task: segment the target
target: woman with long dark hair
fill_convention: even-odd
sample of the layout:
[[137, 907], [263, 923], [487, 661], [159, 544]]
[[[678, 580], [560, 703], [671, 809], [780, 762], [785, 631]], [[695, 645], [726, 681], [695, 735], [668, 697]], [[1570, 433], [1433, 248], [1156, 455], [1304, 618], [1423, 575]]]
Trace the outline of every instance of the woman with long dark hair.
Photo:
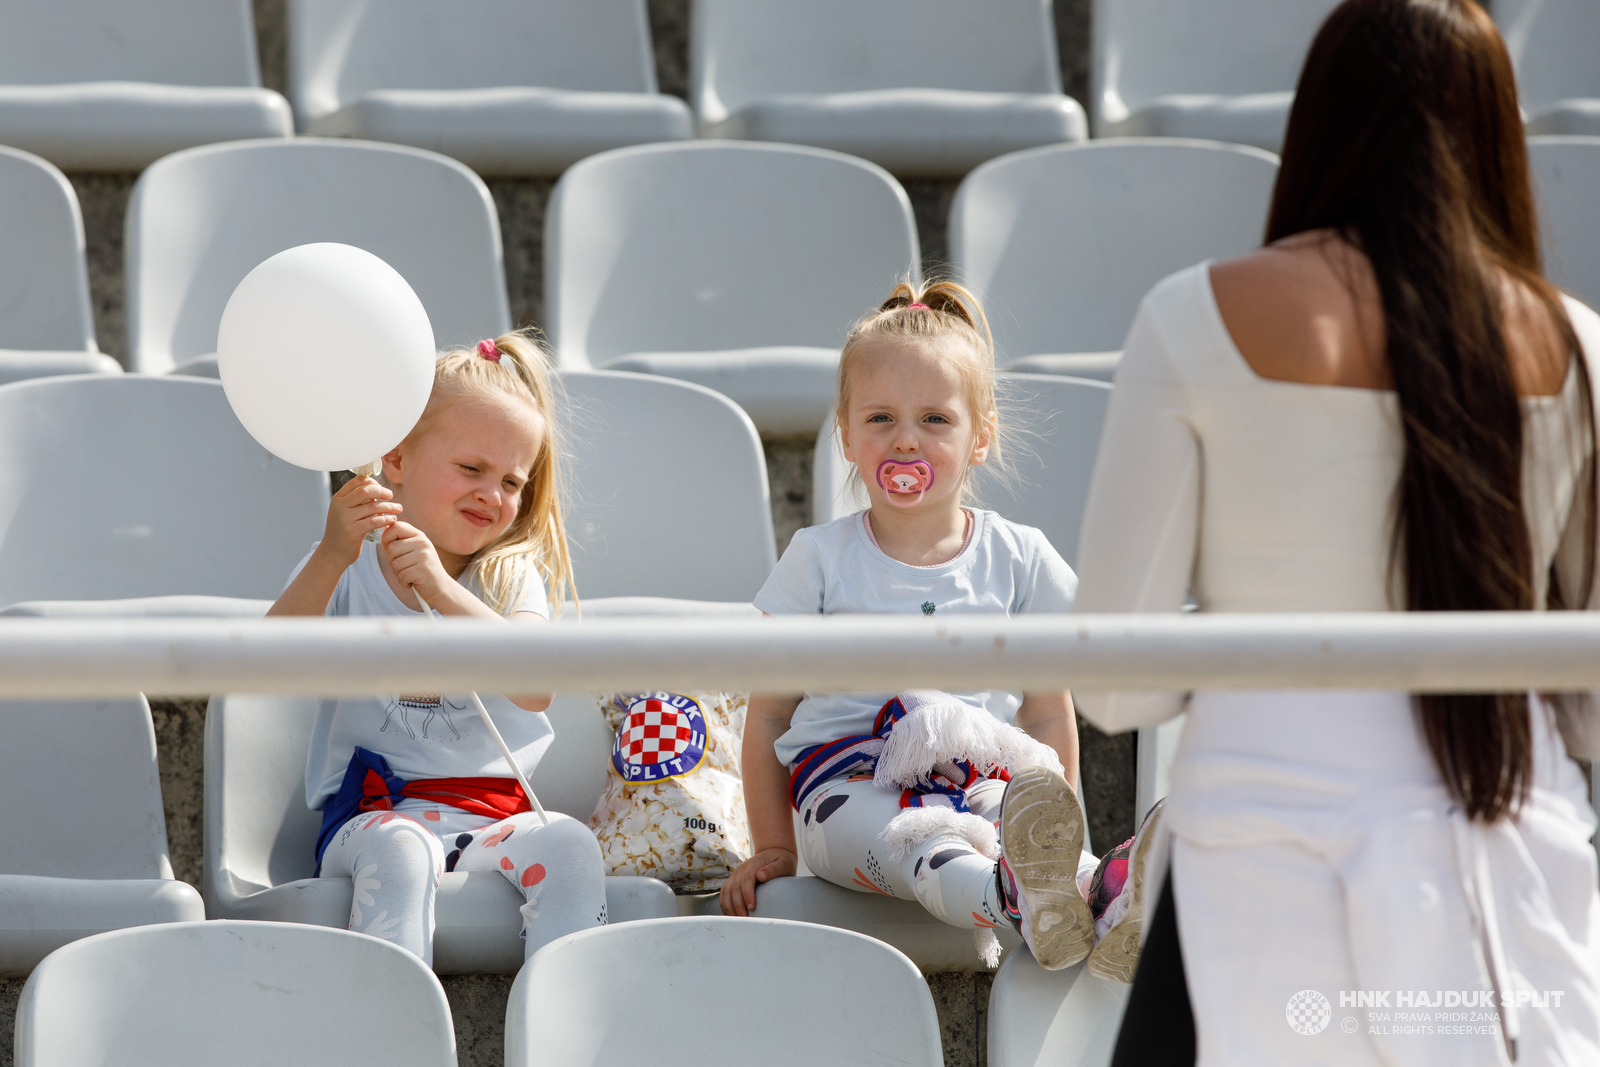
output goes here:
[[[1470, 0], [1349, 0], [1331, 14], [1310, 49], [1297, 92], [1263, 250], [1177, 273], [1150, 292], [1131, 331], [1116, 382], [1080, 547], [1077, 612], [1175, 611], [1191, 596], [1203, 612], [1588, 609], [1596, 606], [1595, 404], [1589, 363], [1600, 351], [1600, 317], [1544, 280], [1512, 65], [1490, 18]], [[1184, 975], [1201, 1064], [1309, 1063], [1600, 1064], [1600, 901], [1584, 780], [1562, 745], [1594, 724], [1581, 707], [1527, 693], [1417, 696], [1396, 692], [1292, 691], [1194, 694], [1161, 823], [1171, 849], [1156, 848], [1147, 874], [1154, 912], [1118, 1055], [1131, 1063], [1139, 1038], [1182, 1020]], [[1179, 694], [1079, 694], [1081, 709], [1113, 731], [1164, 721], [1184, 708]]]

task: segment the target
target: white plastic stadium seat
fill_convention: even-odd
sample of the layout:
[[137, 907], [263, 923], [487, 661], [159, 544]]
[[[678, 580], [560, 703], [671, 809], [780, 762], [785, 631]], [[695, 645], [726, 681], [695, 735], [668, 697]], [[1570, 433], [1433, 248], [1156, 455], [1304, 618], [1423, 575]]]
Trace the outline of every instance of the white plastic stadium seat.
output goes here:
[[832, 402], [838, 351], [853, 321], [877, 305], [902, 277], [916, 277], [919, 257], [914, 218], [905, 192], [889, 174], [868, 162], [827, 151], [795, 146], [703, 142], [622, 149], [585, 159], [558, 182], [547, 209], [544, 241], [546, 327], [561, 366], [640, 371], [693, 381], [722, 392], [744, 407], [763, 434], [811, 434]]
[[1130, 989], [1128, 985], [1106, 981], [1089, 974], [1082, 963], [1053, 973], [1040, 968], [1026, 949], [1010, 954], [995, 975], [988, 1003], [987, 1062], [993, 1067], [1102, 1067], [1110, 1063]]
[[1593, 307], [1600, 307], [1600, 137], [1534, 137], [1529, 140], [1530, 165], [1538, 208], [1546, 274], [1553, 282]]
[[700, 386], [650, 376], [603, 371], [567, 371], [562, 376], [571, 411], [568, 534], [579, 597], [663, 597], [710, 601], [751, 601], [776, 563], [766, 467], [760, 442], [749, 419], [725, 397]]
[[1600, 135], [1600, 66], [1595, 62], [1600, 43], [1600, 5], [1591, 0], [1494, 0], [1491, 9], [1503, 32], [1517, 72], [1521, 105], [1527, 117], [1527, 132], [1542, 135]]
[[22, 991], [16, 1015], [16, 1067], [70, 1067], [89, 1063], [139, 1067], [194, 1067], [222, 1063], [334, 1067], [354, 1063], [382, 1063], [389, 1067], [453, 1067], [457, 1063], [453, 1023], [444, 988], [416, 957], [389, 942], [361, 934], [269, 923], [192, 922], [99, 935], [59, 950], [40, 965]]
[[1227, 0], [1218, 3], [1189, 0], [1096, 0], [1093, 15], [1092, 113], [1095, 137], [1152, 136], [1219, 140], [1279, 151], [1303, 59], [1313, 37], [1338, 0]]
[[26, 976], [46, 955], [79, 938], [122, 927], [203, 919], [203, 902], [191, 886], [174, 880], [169, 858], [150, 707], [142, 696], [118, 701], [0, 701], [0, 801], [12, 815], [0, 823], [0, 977]]
[[46, 377], [0, 387], [0, 606], [34, 600], [100, 600], [172, 595], [266, 598], [278, 595], [288, 574], [323, 530], [329, 498], [327, 475], [288, 465], [259, 446], [235, 419], [219, 382], [126, 375]]
[[692, 138], [693, 118], [683, 101], [658, 93], [644, 0], [460, 0], [444, 5], [428, 0], [291, 0], [289, 56], [291, 91], [300, 128], [309, 133], [402, 143], [445, 153], [488, 175], [554, 175], [588, 154], [625, 145]]
[[1141, 138], [1037, 149], [997, 159], [975, 170], [961, 185], [950, 208], [950, 254], [958, 276], [982, 298], [996, 340], [999, 362], [1013, 369], [1109, 379], [1142, 297], [1165, 276], [1201, 260], [1235, 257], [1260, 247], [1278, 167], [1275, 156], [1259, 149], [1209, 142]]
[[821, 1063], [895, 1064], [907, 1067], [943, 1067], [940, 1031], [930, 991], [913, 963], [890, 947], [857, 934], [802, 924], [743, 918], [706, 917], [665, 919], [583, 931], [557, 940], [535, 954], [513, 983], [506, 1015], [506, 1067], [584, 1067], [645, 1061], [660, 1067], [682, 1067], [726, 1060], [731, 1050], [757, 1050], [762, 1067], [809, 1067]]
[[106, 600], [84, 600], [24, 601], [0, 608], [0, 617], [142, 618], [262, 618], [273, 602], [267, 599], [222, 597], [199, 595], [174, 595]]
[[692, 93], [703, 136], [814, 145], [861, 156], [902, 175], [956, 177], [987, 159], [1022, 148], [1086, 139], [1086, 120], [1080, 103], [1063, 94], [1049, 0], [696, 0], [692, 30]]
[[0, 385], [21, 379], [60, 374], [120, 372], [117, 361], [97, 351], [85, 263], [85, 234], [77, 197], [66, 177], [50, 162], [26, 152], [0, 147], [0, 231], [6, 238], [0, 245]]
[[261, 87], [250, 0], [0, 0], [0, 143], [33, 152], [70, 171], [134, 171], [173, 151], [211, 142], [257, 137], [287, 137], [293, 133], [289, 105], [281, 95]]
[[[261, 919], [346, 928], [353, 889], [349, 878], [314, 878], [314, 847], [322, 815], [305, 807], [304, 794], [306, 754], [318, 706], [317, 698], [230, 695], [212, 698], [207, 712], [205, 741], [204, 886], [207, 915], [213, 918]], [[434, 967], [438, 973], [515, 973], [523, 964], [521, 893], [497, 872], [449, 872], [442, 876], [437, 900]], [[603, 787], [613, 739], [592, 695], [557, 696], [548, 711], [556, 738], [529, 782], [547, 808], [587, 822]], [[679, 907], [667, 884], [648, 878], [607, 878], [607, 905], [610, 922], [676, 915]]]
[[238, 282], [260, 262], [282, 250], [305, 243], [328, 241], [360, 246], [385, 260], [405, 278], [424, 304], [440, 348], [505, 333], [511, 325], [496, 212], [486, 186], [471, 170], [446, 156], [406, 147], [340, 140], [303, 138], [208, 146], [169, 156], [148, 169], [134, 188], [127, 213], [126, 264], [129, 368], [158, 374], [214, 353], [221, 313]]

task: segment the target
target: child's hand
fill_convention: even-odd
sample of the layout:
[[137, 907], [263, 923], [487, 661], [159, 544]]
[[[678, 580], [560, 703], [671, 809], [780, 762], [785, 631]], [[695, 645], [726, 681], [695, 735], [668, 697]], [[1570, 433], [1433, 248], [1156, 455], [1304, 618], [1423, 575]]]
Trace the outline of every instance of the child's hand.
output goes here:
[[793, 876], [798, 868], [796, 854], [784, 848], [768, 848], [756, 854], [739, 865], [725, 882], [720, 892], [719, 899], [722, 912], [726, 915], [746, 916], [755, 910], [757, 884], [767, 882], [773, 878]]
[[387, 528], [396, 522], [403, 505], [392, 501], [393, 493], [371, 477], [358, 477], [345, 484], [331, 500], [322, 541], [318, 549], [343, 568], [353, 564], [359, 556], [363, 537], [370, 530]]
[[387, 552], [392, 569], [400, 582], [413, 588], [431, 607], [438, 608], [444, 601], [446, 583], [455, 584], [444, 570], [433, 545], [426, 535], [416, 528], [404, 522], [396, 521], [382, 534], [382, 543]]

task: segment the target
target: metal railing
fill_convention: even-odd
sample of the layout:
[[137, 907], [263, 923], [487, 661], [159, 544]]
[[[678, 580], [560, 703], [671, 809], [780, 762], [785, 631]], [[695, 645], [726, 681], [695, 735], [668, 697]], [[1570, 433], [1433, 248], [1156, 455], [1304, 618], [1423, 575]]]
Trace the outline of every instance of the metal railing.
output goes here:
[[903, 617], [598, 619], [570, 625], [508, 625], [477, 620], [289, 619], [281, 620], [109, 619], [0, 619], [0, 697], [98, 697], [143, 692], [167, 697], [246, 692], [336, 696], [401, 691], [571, 692], [677, 688], [753, 691], [943, 689], [1216, 690], [1263, 688], [1341, 688], [1453, 691], [1600, 689], [1600, 613], [1382, 613], [1309, 615], [1166, 615], [907, 618]]

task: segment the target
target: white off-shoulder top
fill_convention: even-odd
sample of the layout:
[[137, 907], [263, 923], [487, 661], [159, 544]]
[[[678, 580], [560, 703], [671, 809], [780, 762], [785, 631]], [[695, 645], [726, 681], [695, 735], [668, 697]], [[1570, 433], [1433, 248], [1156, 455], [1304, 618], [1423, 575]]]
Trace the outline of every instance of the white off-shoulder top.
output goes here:
[[[1225, 327], [1210, 284], [1209, 262], [1169, 276], [1145, 297], [1127, 340], [1111, 400], [1080, 540], [1076, 613], [1179, 612], [1189, 594], [1205, 612], [1323, 612], [1395, 610], [1404, 600], [1389, 588], [1390, 539], [1403, 450], [1397, 396], [1391, 391], [1301, 384], [1260, 378], [1246, 362]], [[1580, 375], [1570, 370], [1559, 394], [1526, 398], [1524, 497], [1530, 525], [1539, 604], [1551, 561], [1565, 574], [1581, 562], [1580, 479], [1593, 476], [1578, 433]], [[1102, 729], [1119, 730], [1161, 722], [1181, 710], [1181, 694], [1085, 694], [1078, 699], [1081, 710]], [[1570, 297], [1565, 305], [1591, 366], [1600, 349], [1600, 315]]]

